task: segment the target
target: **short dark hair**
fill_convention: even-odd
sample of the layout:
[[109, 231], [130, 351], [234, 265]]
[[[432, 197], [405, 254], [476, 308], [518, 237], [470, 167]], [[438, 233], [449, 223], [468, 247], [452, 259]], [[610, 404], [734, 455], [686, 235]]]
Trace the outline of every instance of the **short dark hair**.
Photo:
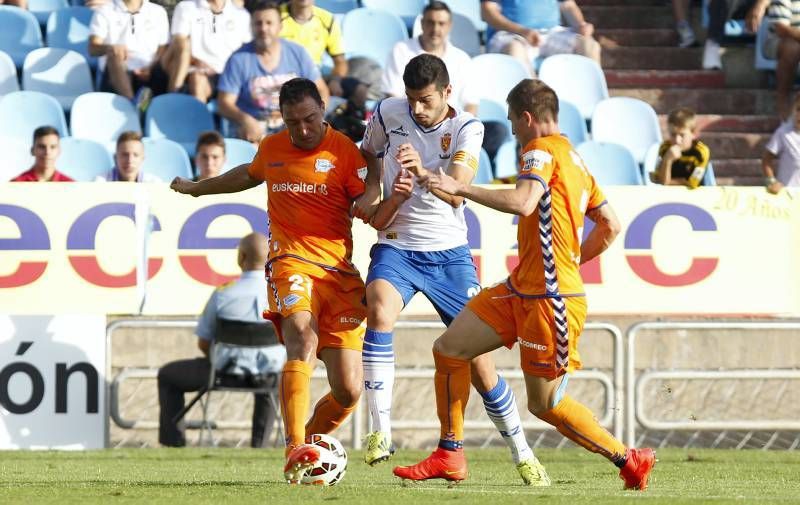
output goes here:
[[224, 139], [220, 133], [212, 130], [213, 131], [205, 131], [200, 133], [197, 139], [196, 146], [196, 151], [198, 151], [201, 146], [210, 145], [218, 146], [222, 148], [225, 153], [225, 144]]
[[123, 142], [135, 141], [142, 142], [142, 136], [140, 132], [134, 131], [126, 131], [121, 133], [117, 140], [116, 145], [117, 149]]
[[437, 91], [443, 90], [446, 86], [450, 84], [449, 74], [446, 65], [439, 57], [427, 53], [423, 53], [411, 59], [406, 66], [403, 75], [403, 80], [406, 88], [413, 90], [420, 90], [434, 83]]
[[437, 0], [432, 0], [422, 9], [422, 17], [428, 12], [433, 11], [446, 11], [452, 18], [452, 12], [448, 5], [445, 2]]
[[316, 103], [322, 106], [323, 102], [319, 90], [314, 82], [305, 78], [297, 77], [287, 81], [281, 86], [279, 94], [279, 107], [282, 112], [285, 105], [290, 105], [299, 103], [307, 97], [311, 97]]
[[554, 90], [542, 81], [535, 79], [523, 79], [510, 91], [507, 98], [507, 102], [510, 109], [518, 116], [527, 111], [539, 122], [551, 120], [557, 121], [559, 109], [559, 105], [558, 98]]
[[250, 15], [254, 14], [259, 11], [266, 10], [275, 10], [280, 18], [280, 8], [276, 2], [269, 0], [255, 0], [249, 7]]
[[51, 135], [55, 135], [60, 138], [60, 134], [58, 130], [51, 126], [47, 125], [45, 126], [41, 126], [35, 129], [33, 133], [33, 143], [35, 144], [38, 139], [45, 136]]

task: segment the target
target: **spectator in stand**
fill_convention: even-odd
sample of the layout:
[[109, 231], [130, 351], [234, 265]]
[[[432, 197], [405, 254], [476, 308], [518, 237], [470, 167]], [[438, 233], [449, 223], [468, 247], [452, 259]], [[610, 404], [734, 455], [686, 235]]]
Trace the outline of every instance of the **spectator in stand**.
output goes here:
[[672, 0], [673, 15], [676, 25], [676, 31], [679, 37], [678, 47], [685, 48], [696, 46], [697, 42], [695, 34], [689, 22], [689, 15], [691, 0]]
[[792, 109], [791, 96], [800, 62], [800, 1], [794, 0], [772, 0], [767, 13], [770, 26], [769, 33], [764, 43], [763, 52], [769, 57], [777, 59], [776, 78], [776, 102], [777, 110], [781, 120], [788, 120], [793, 113]]
[[239, 137], [255, 143], [259, 142], [264, 136], [278, 131], [284, 128], [278, 101], [280, 86], [291, 78], [302, 77], [314, 81], [324, 101], [327, 101], [329, 95], [327, 86], [321, 77], [320, 71], [304, 48], [298, 44], [278, 38], [282, 26], [279, 7], [274, 3], [263, 1], [253, 6], [251, 14], [251, 25], [253, 41], [243, 46], [230, 57], [220, 78], [218, 86], [218, 102], [220, 114], [233, 122]]
[[28, 4], [27, 0], [0, 0], [0, 5], [4, 5], [15, 6], [19, 7], [23, 9], [27, 9], [28, 7], [27, 3]]
[[159, 178], [150, 174], [144, 173], [141, 169], [144, 159], [144, 147], [141, 134], [134, 131], [126, 131], [121, 134], [117, 140], [115, 156], [115, 167], [104, 176], [98, 176], [96, 181], [121, 182], [162, 182]]
[[708, 7], [709, 21], [703, 56], [702, 65], [703, 69], [722, 69], [721, 54], [721, 45], [725, 36], [725, 25], [729, 19], [740, 19], [744, 16], [747, 32], [756, 33], [763, 17], [770, 0], [711, 0]]
[[680, 108], [670, 112], [668, 119], [668, 139], [663, 142], [659, 149], [659, 162], [653, 177], [653, 182], [665, 185], [684, 185], [694, 189], [700, 185], [710, 160], [710, 149], [697, 138], [696, 114], [689, 108]]
[[187, 85], [189, 93], [205, 104], [215, 93], [218, 78], [224, 69], [225, 63], [233, 52], [251, 40], [250, 15], [244, 8], [238, 6], [231, 0], [182, 0], [175, 8], [172, 19], [171, 33], [172, 39], [161, 60], [161, 64], [169, 76], [168, 91], [177, 92]]
[[333, 67], [328, 84], [332, 95], [343, 96], [340, 80], [348, 74], [348, 64], [345, 54], [340, 26], [334, 18], [332, 13], [314, 5], [314, 0], [290, 0], [280, 7], [282, 27], [279, 37], [299, 44], [305, 48], [317, 66], [321, 67], [323, 54], [327, 52], [333, 61]]
[[14, 182], [73, 182], [73, 179], [56, 170], [56, 161], [60, 153], [60, 138], [58, 130], [50, 126], [42, 126], [35, 129], [33, 135], [33, 144], [31, 148], [31, 153], [34, 157], [34, 164], [29, 170], [17, 176], [10, 181]]
[[207, 131], [200, 134], [197, 139], [195, 159], [195, 165], [197, 176], [195, 180], [199, 181], [220, 175], [226, 160], [226, 148], [224, 139], [217, 131]]
[[[487, 36], [487, 52], [506, 53], [520, 60], [534, 76], [533, 62], [538, 57], [545, 58], [553, 54], [573, 53], [586, 56], [600, 63], [601, 59], [601, 46], [592, 36], [594, 32], [593, 24], [586, 22], [578, 5], [574, 0], [481, 0], [481, 17], [488, 23]], [[569, 26], [560, 26], [562, 15]]]
[[148, 0], [114, 0], [100, 6], [94, 13], [90, 26], [89, 51], [91, 55], [100, 57], [98, 64], [99, 70], [102, 74], [100, 90], [114, 92], [134, 101], [144, 111], [152, 95], [166, 92], [169, 78], [159, 61], [169, 42], [169, 25], [166, 11], [163, 7]]
[[347, 101], [338, 106], [330, 113], [326, 119], [333, 128], [345, 134], [354, 142], [361, 142], [365, 133], [367, 121], [367, 109], [366, 104], [368, 97], [369, 85], [353, 77], [346, 77], [341, 80], [342, 96]]
[[766, 145], [762, 159], [762, 167], [765, 178], [765, 186], [770, 193], [777, 194], [784, 187], [800, 187], [800, 94], [795, 99], [793, 105], [793, 117], [791, 121], [787, 121], [780, 125]]

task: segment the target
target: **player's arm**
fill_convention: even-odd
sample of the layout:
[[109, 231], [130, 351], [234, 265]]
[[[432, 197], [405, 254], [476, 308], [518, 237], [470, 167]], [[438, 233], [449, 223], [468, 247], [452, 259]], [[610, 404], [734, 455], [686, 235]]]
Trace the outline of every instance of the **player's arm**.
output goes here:
[[402, 204], [411, 197], [413, 190], [413, 178], [409, 172], [405, 170], [401, 170], [397, 175], [393, 183], [392, 192], [390, 196], [382, 201], [378, 207], [370, 222], [371, 226], [378, 230], [384, 230], [393, 222], [397, 215]]
[[180, 177], [176, 177], [171, 183], [170, 188], [177, 192], [190, 195], [195, 197], [212, 194], [231, 193], [243, 191], [259, 185], [262, 181], [251, 177], [248, 172], [250, 164], [246, 163], [238, 166], [225, 173], [215, 177], [196, 182]]
[[[399, 145], [396, 158], [402, 168], [406, 169], [420, 180], [432, 172], [430, 169], [423, 167], [418, 151], [409, 143]], [[458, 164], [451, 164], [448, 169], [449, 175], [458, 182], [463, 185], [469, 185], [474, 176], [474, 172], [464, 165]], [[428, 190], [437, 197], [455, 208], [459, 207], [463, 202], [463, 196], [450, 194], [440, 190], [435, 187], [433, 187]]]
[[[380, 182], [382, 177], [382, 171], [383, 161], [366, 146], [369, 142], [369, 136], [365, 135], [365, 138], [360, 149], [363, 156], [367, 163], [367, 175], [365, 179], [365, 192], [355, 201], [354, 212], [354, 216], [363, 220], [370, 222], [378, 208], [380, 202], [381, 192]], [[369, 132], [372, 126], [372, 122], [367, 131]]]
[[437, 190], [449, 194], [463, 197], [499, 211], [517, 215], [528, 216], [534, 212], [539, 201], [544, 192], [544, 186], [539, 180], [523, 178], [518, 180], [515, 188], [494, 190], [463, 183], [458, 181], [440, 169], [438, 174], [429, 173], [418, 179], [419, 184], [430, 190]]
[[595, 226], [581, 245], [581, 264], [585, 263], [598, 256], [609, 247], [621, 230], [621, 225], [613, 209], [607, 202], [598, 207], [587, 211], [586, 216], [594, 222]]

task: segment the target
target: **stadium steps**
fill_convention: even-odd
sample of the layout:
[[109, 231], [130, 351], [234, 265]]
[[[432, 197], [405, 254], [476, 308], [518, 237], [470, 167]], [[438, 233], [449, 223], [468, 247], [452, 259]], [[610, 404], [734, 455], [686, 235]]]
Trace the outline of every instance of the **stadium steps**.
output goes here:
[[[678, 49], [670, 2], [662, 0], [581, 0], [580, 5], [586, 19], [595, 25], [596, 36], [603, 47], [603, 67], [611, 95], [639, 98], [651, 104], [659, 115], [663, 130], [666, 131], [666, 116], [670, 110], [685, 105], [699, 113], [700, 138], [710, 146], [718, 184], [762, 185], [760, 161], [764, 145], [779, 122], [776, 115], [774, 92], [765, 74], [753, 69], [754, 55], [752, 45], [744, 41], [729, 47], [723, 57], [724, 71], [701, 70], [702, 47]], [[704, 40], [704, 31], [698, 25], [700, 18], [699, 2], [693, 2], [692, 20], [701, 45]]]

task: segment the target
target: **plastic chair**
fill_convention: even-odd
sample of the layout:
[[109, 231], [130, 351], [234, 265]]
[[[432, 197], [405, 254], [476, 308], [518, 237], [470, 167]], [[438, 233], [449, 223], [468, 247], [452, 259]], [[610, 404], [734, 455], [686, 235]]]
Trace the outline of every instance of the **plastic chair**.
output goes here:
[[28, 9], [35, 17], [40, 25], [43, 26], [47, 23], [50, 14], [59, 10], [64, 9], [69, 7], [67, 0], [28, 0]]
[[0, 5], [0, 49], [9, 55], [17, 68], [21, 68], [26, 55], [32, 50], [43, 47], [42, 36], [39, 24], [36, 18], [32, 13], [14, 6]]
[[0, 150], [3, 154], [0, 166], [0, 183], [8, 181], [31, 168], [34, 162], [34, 158], [31, 153], [31, 144], [29, 138], [27, 144], [19, 139], [0, 135]]
[[492, 53], [478, 55], [472, 59], [472, 68], [470, 74], [474, 76], [481, 76], [467, 84], [474, 96], [491, 99], [498, 103], [505, 104], [509, 91], [522, 80], [530, 77], [523, 64], [509, 55]]
[[316, 6], [335, 14], [344, 14], [359, 7], [357, 0], [316, 0], [315, 3]]
[[65, 110], [69, 111], [73, 103], [78, 96], [93, 91], [91, 71], [87, 62], [79, 53], [67, 49], [53, 48], [46, 47], [34, 50], [26, 57], [22, 73], [22, 85], [25, 90], [42, 92], [54, 97]]
[[358, 8], [345, 14], [342, 24], [343, 39], [347, 52], [347, 59], [360, 56], [369, 58], [382, 65], [386, 60], [394, 45], [398, 42], [408, 38], [408, 32], [404, 23], [398, 16], [387, 11], [374, 9]]
[[149, 138], [145, 137], [143, 140], [144, 148], [144, 161], [142, 165], [141, 170], [157, 177], [163, 181], [169, 182], [176, 177], [181, 177], [189, 179], [193, 177], [192, 170], [189, 157], [183, 147], [178, 143], [166, 138]]
[[446, 3], [453, 13], [457, 13], [467, 17], [473, 24], [479, 32], [484, 32], [487, 28], [486, 22], [481, 18], [480, 7], [480, 2], [473, 0], [448, 0]]
[[478, 106], [477, 116], [482, 122], [492, 121], [501, 123], [506, 127], [508, 134], [507, 140], [512, 138], [512, 128], [507, 116], [507, 107], [504, 102], [502, 104], [490, 99], [481, 99]]
[[46, 31], [46, 38], [47, 46], [71, 50], [80, 53], [88, 62], [91, 68], [97, 68], [97, 58], [89, 54], [88, 50], [89, 28], [94, 11], [86, 7], [68, 7], [51, 13], [47, 20]]
[[553, 88], [560, 99], [570, 102], [576, 106], [584, 119], [590, 119], [594, 108], [600, 101], [610, 98], [604, 73], [599, 65], [593, 60], [584, 56], [572, 54], [557, 54], [544, 59], [539, 70], [539, 78]]
[[638, 163], [643, 163], [647, 149], [654, 143], [661, 142], [662, 138], [660, 126], [656, 112], [648, 103], [638, 99], [626, 97], [612, 97], [597, 104], [592, 115], [591, 126], [592, 139], [601, 142], [611, 142], [620, 144], [629, 149]]
[[[452, 13], [452, 27], [449, 35], [449, 39], [452, 44], [464, 51], [471, 57], [481, 54], [481, 46], [480, 35], [477, 28], [469, 18], [459, 13]], [[413, 25], [412, 33], [412, 37], [417, 37], [422, 33], [421, 22], [422, 16], [418, 15]]]
[[576, 146], [588, 139], [588, 132], [586, 122], [575, 105], [562, 99], [559, 99], [559, 107], [558, 122], [561, 133], [566, 135], [572, 144]]
[[516, 140], [512, 139], [505, 142], [499, 147], [495, 157], [495, 170], [496, 178], [501, 179], [517, 176], [519, 165]]
[[116, 141], [120, 134], [126, 131], [134, 131], [141, 132], [138, 113], [131, 101], [121, 96], [112, 93], [94, 92], [79, 96], [73, 104], [71, 112], [71, 124], [73, 137], [97, 141], [104, 145], [109, 152], [114, 152]]
[[767, 38], [770, 23], [766, 16], [762, 21], [756, 34], [755, 49], [755, 61], [754, 65], [757, 70], [776, 71], [777, 65], [777, 60], [767, 57], [763, 51], [763, 46]]
[[42, 126], [51, 126], [57, 129], [61, 137], [69, 135], [69, 133], [63, 109], [56, 99], [46, 94], [34, 91], [18, 91], [7, 94], [0, 99], [0, 137], [4, 136], [16, 138], [30, 147], [32, 140], [32, 135], [35, 129]]
[[56, 162], [57, 169], [77, 181], [91, 182], [111, 170], [114, 164], [112, 156], [102, 144], [90, 140], [65, 137], [60, 140], [61, 153]]
[[224, 173], [239, 165], [252, 162], [257, 152], [257, 148], [252, 143], [245, 140], [234, 138], [224, 138], [225, 144], [226, 160], [221, 172]]
[[482, 147], [480, 153], [478, 170], [472, 182], [474, 184], [490, 184], [494, 179], [491, 162], [489, 155]]
[[19, 84], [16, 66], [10, 56], [4, 52], [0, 51], [0, 97], [12, 92], [19, 91]]
[[[274, 425], [278, 434], [280, 431], [280, 417], [278, 399], [278, 376], [286, 360], [286, 351], [284, 346], [280, 345], [273, 325], [269, 323], [260, 323], [230, 320], [218, 318], [213, 340], [209, 352], [210, 368], [208, 382], [182, 410], [177, 413], [173, 420], [176, 424], [181, 421], [195, 404], [200, 402], [203, 416], [199, 426], [201, 430], [199, 443], [203, 446], [206, 432], [211, 443], [214, 443], [212, 430], [216, 424], [209, 419], [209, 402], [212, 391], [229, 391], [266, 394], [269, 408], [264, 434], [266, 442]], [[242, 367], [249, 373], [237, 373]], [[275, 443], [282, 439], [276, 434]]]
[[427, 3], [427, 0], [361, 0], [361, 5], [365, 8], [383, 10], [391, 13], [402, 19], [405, 24], [406, 29], [410, 31], [416, 18], [422, 11]]
[[599, 185], [643, 185], [642, 177], [638, 164], [631, 153], [626, 147], [615, 143], [588, 141], [579, 145], [576, 149]]
[[194, 157], [197, 137], [202, 132], [214, 129], [213, 117], [204, 104], [192, 96], [178, 93], [169, 93], [155, 97], [147, 108], [144, 123], [144, 132], [146, 136], [154, 139], [159, 138], [167, 138], [181, 144], [190, 157]]

